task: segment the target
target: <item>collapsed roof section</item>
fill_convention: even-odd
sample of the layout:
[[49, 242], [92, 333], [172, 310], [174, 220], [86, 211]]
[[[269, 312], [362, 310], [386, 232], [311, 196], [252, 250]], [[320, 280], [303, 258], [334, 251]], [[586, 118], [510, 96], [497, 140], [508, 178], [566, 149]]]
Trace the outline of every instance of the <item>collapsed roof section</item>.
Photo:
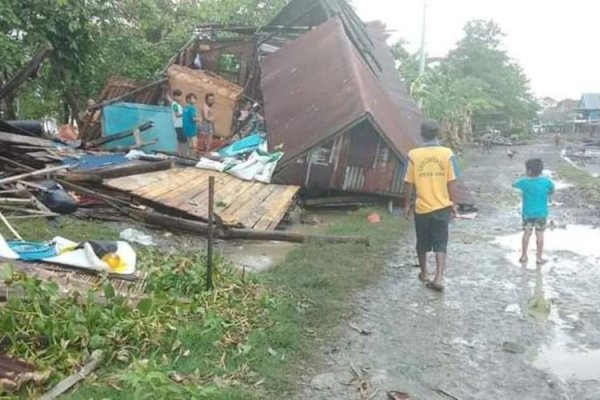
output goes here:
[[286, 27], [291, 28], [296, 27], [308, 29], [318, 26], [335, 16], [339, 18], [349, 39], [354, 45], [371, 69], [375, 72], [381, 71], [382, 68], [373, 52], [374, 48], [374, 44], [367, 32], [366, 27], [346, 0], [292, 0], [279, 12], [269, 24], [269, 27]]
[[385, 142], [399, 155], [405, 157], [410, 149], [417, 145], [413, 126], [404, 117], [359, 53], [347, 35], [341, 18], [336, 16], [268, 57], [262, 65], [262, 87], [271, 145], [284, 144], [285, 158], [280, 162], [281, 168], [299, 156], [336, 135], [343, 133], [364, 121], [368, 121]]

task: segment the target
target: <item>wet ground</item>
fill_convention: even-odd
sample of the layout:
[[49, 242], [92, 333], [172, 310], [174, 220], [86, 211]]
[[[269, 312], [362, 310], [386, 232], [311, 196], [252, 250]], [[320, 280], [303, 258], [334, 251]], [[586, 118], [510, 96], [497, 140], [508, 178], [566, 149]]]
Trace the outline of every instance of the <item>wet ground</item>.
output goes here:
[[[556, 205], [551, 210], [555, 228], [547, 233], [547, 257], [551, 261], [538, 270], [532, 261], [525, 268], [518, 263], [520, 234], [519, 197], [511, 188], [511, 183], [522, 172], [524, 161], [531, 156], [542, 156], [549, 171], [556, 170], [561, 161], [559, 151], [551, 145], [539, 145], [519, 148], [515, 161], [509, 160], [503, 149], [495, 149], [493, 155], [474, 155], [464, 177], [478, 196], [480, 211], [478, 218], [472, 221], [460, 220], [453, 222], [445, 291], [442, 295], [426, 289], [417, 279], [418, 270], [414, 266], [412, 234], [400, 241], [399, 247], [389, 261], [385, 275], [377, 285], [367, 289], [354, 300], [355, 310], [347, 325], [339, 327], [338, 338], [324, 344], [313, 369], [305, 372], [303, 389], [296, 399], [386, 399], [387, 390], [398, 390], [409, 393], [412, 399], [554, 400], [559, 399], [600, 399], [600, 236], [600, 211], [587, 203], [568, 182], [562, 182], [554, 199]], [[361, 382], [363, 390], [362, 395], [357, 389]]]

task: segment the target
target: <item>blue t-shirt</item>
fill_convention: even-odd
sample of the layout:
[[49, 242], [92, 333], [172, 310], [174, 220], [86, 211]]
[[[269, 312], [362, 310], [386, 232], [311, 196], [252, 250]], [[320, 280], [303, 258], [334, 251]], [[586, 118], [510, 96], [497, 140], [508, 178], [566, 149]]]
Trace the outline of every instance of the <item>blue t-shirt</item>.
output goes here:
[[546, 218], [548, 216], [549, 212], [548, 208], [549, 196], [554, 190], [555, 185], [549, 178], [542, 176], [537, 177], [531, 177], [520, 179], [513, 184], [514, 187], [522, 191], [523, 204], [522, 207], [522, 214], [524, 219]]
[[183, 110], [183, 127], [184, 135], [189, 138], [197, 136], [197, 125], [196, 121], [197, 115], [197, 109], [195, 105], [186, 104]]

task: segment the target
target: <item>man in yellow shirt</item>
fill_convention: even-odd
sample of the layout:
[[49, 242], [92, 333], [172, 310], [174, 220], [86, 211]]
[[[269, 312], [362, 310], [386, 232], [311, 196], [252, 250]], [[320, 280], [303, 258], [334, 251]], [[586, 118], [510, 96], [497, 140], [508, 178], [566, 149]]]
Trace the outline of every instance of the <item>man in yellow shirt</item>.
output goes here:
[[[456, 180], [460, 174], [457, 160], [451, 149], [439, 145], [437, 141], [439, 133], [439, 125], [434, 121], [425, 121], [421, 126], [421, 135], [424, 141], [423, 146], [410, 151], [408, 155], [408, 164], [405, 178], [406, 192], [406, 201], [405, 216], [410, 217], [414, 211], [417, 241], [416, 248], [420, 269], [419, 279], [427, 283], [427, 287], [439, 291], [443, 290], [443, 275], [446, 263], [446, 255], [448, 240], [448, 229], [451, 216], [456, 214], [455, 207]], [[437, 268], [433, 281], [429, 281], [427, 269], [427, 254], [431, 251], [435, 252]], [[412, 200], [416, 194], [416, 201], [413, 208]]]

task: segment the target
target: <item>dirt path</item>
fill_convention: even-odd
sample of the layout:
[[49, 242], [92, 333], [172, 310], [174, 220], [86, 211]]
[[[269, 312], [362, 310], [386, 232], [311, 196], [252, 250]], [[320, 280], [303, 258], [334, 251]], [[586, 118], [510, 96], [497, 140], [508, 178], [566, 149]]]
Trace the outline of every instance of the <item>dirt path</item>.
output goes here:
[[[520, 225], [517, 194], [509, 186], [523, 168], [524, 161], [531, 156], [541, 156], [549, 169], [557, 168], [560, 161], [558, 150], [549, 145], [520, 148], [515, 161], [510, 161], [502, 149], [494, 149], [494, 155], [474, 156], [464, 178], [478, 195], [480, 210], [479, 218], [473, 221], [456, 221], [453, 225], [445, 294], [439, 294], [426, 290], [417, 280], [417, 269], [413, 268], [412, 237], [403, 240], [395, 256], [390, 260], [385, 277], [379, 284], [363, 292], [355, 301], [355, 315], [349, 317], [349, 326], [340, 327], [341, 339], [323, 345], [319, 371], [307, 371], [305, 389], [297, 399], [386, 399], [386, 390], [408, 391], [412, 399], [483, 399], [487, 400], [526, 399], [547, 400], [566, 399], [600, 399], [600, 350], [600, 291], [597, 286], [600, 275], [600, 230], [592, 228], [600, 223], [599, 210], [588, 208], [578, 197], [575, 190], [566, 188], [559, 191], [555, 200], [564, 204], [554, 208], [552, 218], [558, 225], [567, 224], [567, 229], [558, 229], [548, 233], [548, 255], [551, 261], [538, 272], [532, 263], [525, 270], [516, 261], [518, 256]], [[361, 395], [353, 378], [352, 366], [363, 378], [367, 391]], [[362, 334], [353, 328], [368, 330]]]

